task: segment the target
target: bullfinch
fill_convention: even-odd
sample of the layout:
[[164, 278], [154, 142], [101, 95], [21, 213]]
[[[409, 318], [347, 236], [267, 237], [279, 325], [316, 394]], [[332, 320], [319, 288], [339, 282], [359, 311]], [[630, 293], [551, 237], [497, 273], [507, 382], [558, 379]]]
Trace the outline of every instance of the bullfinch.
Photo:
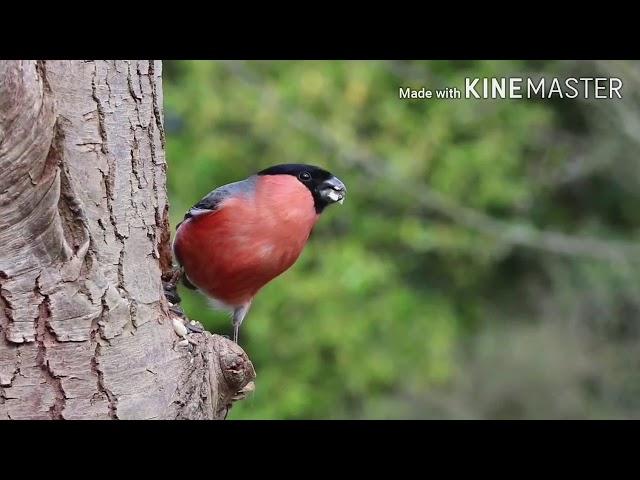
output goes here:
[[237, 344], [239, 329], [257, 293], [269, 282], [287, 270], [296, 262], [321, 214], [327, 206], [336, 202], [342, 204], [346, 195], [346, 188], [343, 182], [327, 171], [316, 166], [300, 164], [281, 164], [263, 170], [243, 180], [222, 186], [212, 191], [192, 207], [178, 226], [173, 244], [174, 256], [179, 264], [182, 281], [187, 287], [198, 290], [211, 299], [215, 305], [232, 312], [233, 338]]

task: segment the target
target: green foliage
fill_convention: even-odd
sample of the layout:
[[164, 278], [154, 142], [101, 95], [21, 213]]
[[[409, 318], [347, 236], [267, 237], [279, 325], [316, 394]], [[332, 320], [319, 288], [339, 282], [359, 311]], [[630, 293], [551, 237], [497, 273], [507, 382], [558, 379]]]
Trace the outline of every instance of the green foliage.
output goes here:
[[[463, 77], [524, 75], [536, 71], [557, 73], [585, 67], [557, 62], [364, 62], [225, 62], [165, 62], [164, 85], [169, 192], [173, 227], [190, 206], [215, 187], [242, 178], [269, 165], [291, 162], [316, 164], [328, 168], [348, 185], [346, 204], [326, 210], [298, 264], [260, 292], [241, 330], [240, 341], [257, 368], [256, 393], [233, 408], [230, 418], [373, 418], [443, 416], [551, 416], [555, 403], [544, 400], [568, 378], [569, 400], [559, 403], [559, 415], [588, 416], [589, 412], [619, 412], [619, 406], [601, 405], [598, 395], [581, 392], [581, 375], [597, 375], [581, 364], [586, 345], [575, 346], [576, 364], [547, 377], [534, 354], [544, 355], [545, 339], [575, 336], [570, 327], [545, 331], [551, 317], [585, 319], [571, 275], [592, 276], [595, 289], [618, 281], [607, 263], [587, 263], [579, 257], [561, 261], [555, 254], [514, 245], [498, 231], [483, 230], [420, 199], [433, 190], [454, 204], [470, 208], [488, 218], [606, 239], [632, 237], [639, 224], [637, 184], [602, 160], [612, 151], [619, 167], [628, 154], [608, 128], [591, 123], [590, 106], [540, 101], [478, 100], [398, 100], [398, 87], [463, 87]], [[185, 311], [217, 333], [231, 334], [230, 317], [212, 310], [201, 296], [182, 289]], [[518, 378], [511, 396], [526, 405], [502, 410], [503, 387], [461, 386], [472, 370], [477, 378], [501, 378], [501, 366], [507, 379]], [[598, 165], [566, 183], [566, 166], [578, 155]], [[458, 410], [436, 408], [430, 396], [444, 388]], [[562, 362], [562, 341], [549, 342], [552, 362]], [[533, 405], [527, 404], [527, 377], [540, 387]], [[623, 301], [606, 291], [606, 313], [619, 308]], [[531, 329], [505, 327], [513, 321], [542, 326]], [[467, 395], [480, 395], [483, 401], [474, 406]], [[623, 300], [635, 306], [639, 300], [631, 293]], [[466, 352], [465, 346], [476, 339], [479, 345]], [[503, 353], [501, 341], [512, 343]]]

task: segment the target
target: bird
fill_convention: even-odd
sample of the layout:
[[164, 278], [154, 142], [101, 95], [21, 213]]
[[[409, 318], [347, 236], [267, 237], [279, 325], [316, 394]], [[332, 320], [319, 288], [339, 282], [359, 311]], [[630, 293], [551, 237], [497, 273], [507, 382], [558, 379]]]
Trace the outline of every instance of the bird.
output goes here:
[[255, 297], [264, 286], [289, 269], [298, 259], [323, 211], [331, 204], [344, 202], [347, 190], [343, 182], [327, 170], [313, 165], [289, 163], [276, 165], [263, 169], [243, 180], [220, 186], [206, 195], [191, 208], [177, 226], [172, 249], [178, 264], [179, 276], [185, 286], [203, 293], [215, 307], [232, 312], [233, 341], [237, 343], [240, 327], [248, 313]]

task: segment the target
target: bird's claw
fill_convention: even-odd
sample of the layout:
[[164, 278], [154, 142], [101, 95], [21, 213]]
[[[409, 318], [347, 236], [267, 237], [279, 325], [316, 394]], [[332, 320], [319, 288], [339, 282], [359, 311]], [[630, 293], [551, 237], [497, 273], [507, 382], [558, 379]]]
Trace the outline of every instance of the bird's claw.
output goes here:
[[175, 269], [168, 281], [163, 281], [163, 285], [165, 296], [169, 302], [173, 305], [179, 304], [181, 302], [181, 298], [177, 291], [177, 284], [181, 277], [182, 273], [181, 269]]
[[169, 302], [173, 305], [177, 305], [181, 302], [181, 298], [179, 295], [175, 284], [165, 283], [164, 286], [164, 292], [165, 296]]

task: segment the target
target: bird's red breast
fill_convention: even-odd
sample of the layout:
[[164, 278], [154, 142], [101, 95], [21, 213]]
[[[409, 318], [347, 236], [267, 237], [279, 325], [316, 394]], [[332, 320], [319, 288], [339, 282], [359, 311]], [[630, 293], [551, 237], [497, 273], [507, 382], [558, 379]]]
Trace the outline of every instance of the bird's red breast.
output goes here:
[[264, 285], [291, 267], [301, 253], [318, 218], [310, 191], [292, 175], [270, 175], [257, 178], [253, 192], [226, 198], [215, 211], [194, 216], [184, 221], [177, 230], [174, 245], [174, 251], [190, 282], [209, 296], [229, 306], [238, 306], [250, 301]]

